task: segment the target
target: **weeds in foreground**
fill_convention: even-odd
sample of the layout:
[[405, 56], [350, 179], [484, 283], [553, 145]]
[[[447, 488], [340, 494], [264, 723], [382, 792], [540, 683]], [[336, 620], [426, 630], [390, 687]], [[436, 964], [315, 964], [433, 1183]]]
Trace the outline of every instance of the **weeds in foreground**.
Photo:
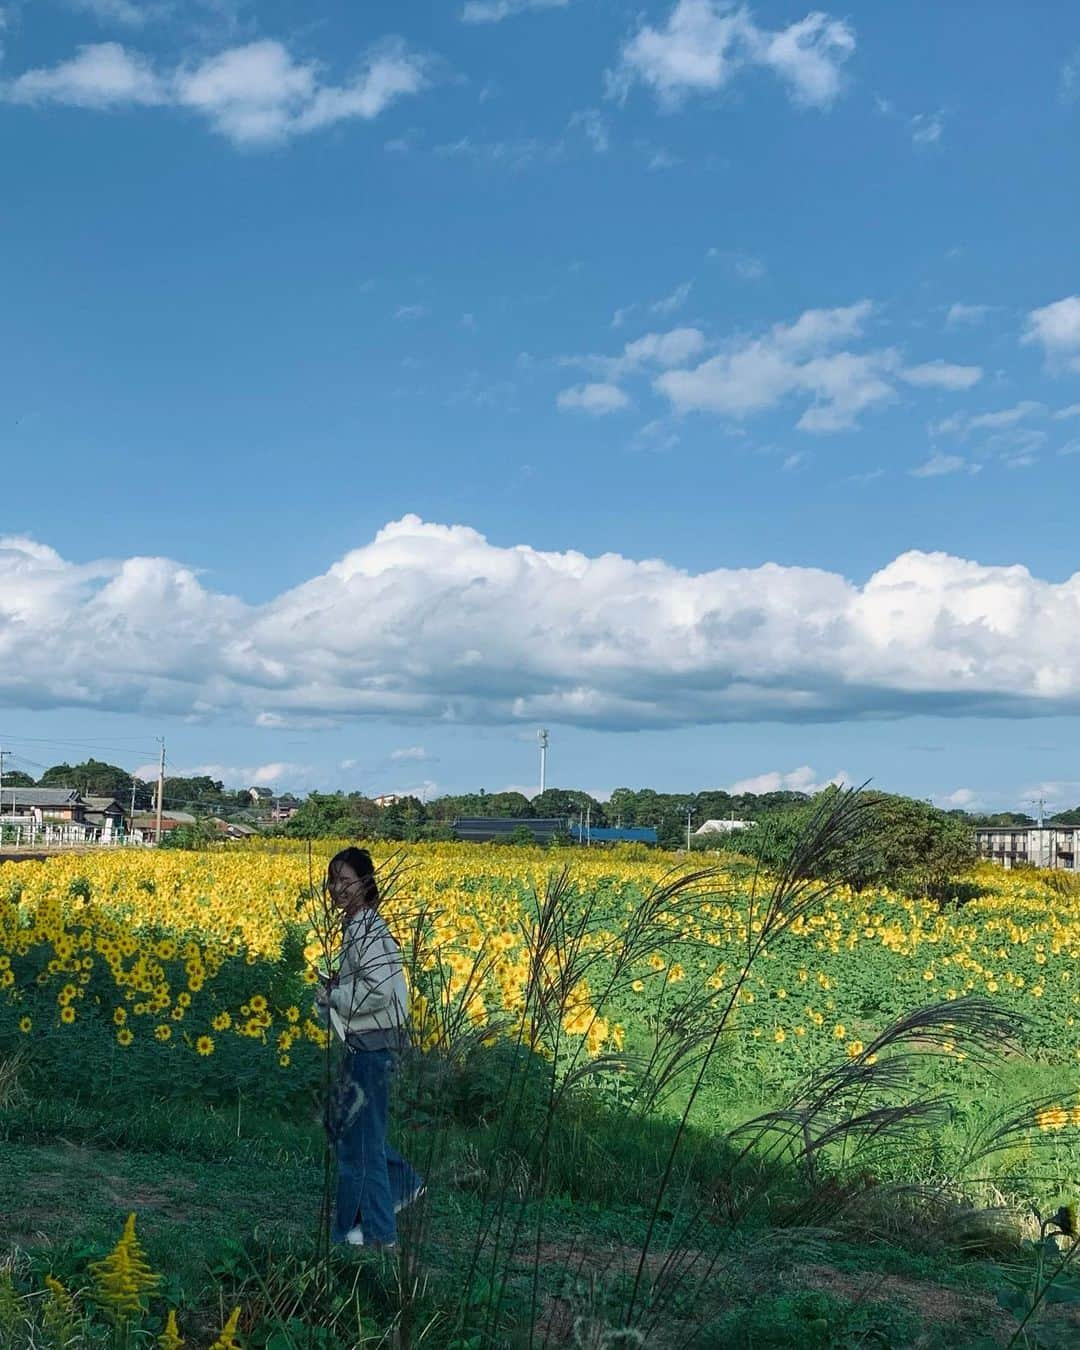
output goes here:
[[1033, 1215], [1039, 1226], [1039, 1237], [1024, 1244], [1033, 1261], [1032, 1267], [1007, 1274], [1005, 1287], [999, 1293], [999, 1303], [1018, 1318], [1018, 1325], [1008, 1345], [1015, 1346], [1050, 1348], [1065, 1343], [1059, 1330], [1039, 1327], [1040, 1315], [1048, 1302], [1063, 1304], [1080, 1304], [1080, 1281], [1076, 1277], [1075, 1259], [1080, 1249], [1077, 1204], [1062, 1205], [1052, 1214], [1044, 1218], [1037, 1210]]

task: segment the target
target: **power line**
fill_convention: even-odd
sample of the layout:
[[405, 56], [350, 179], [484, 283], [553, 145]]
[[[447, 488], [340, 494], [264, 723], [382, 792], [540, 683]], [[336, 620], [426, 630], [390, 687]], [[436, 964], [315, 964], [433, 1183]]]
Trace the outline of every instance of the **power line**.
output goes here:
[[157, 754], [144, 746], [120, 748], [114, 745], [103, 745], [97, 742], [84, 742], [15, 736], [0, 731], [0, 737], [12, 743], [22, 743], [41, 746], [54, 746], [66, 752], [76, 751], [80, 753], [90, 752], [91, 756], [97, 753], [120, 755], [126, 758], [137, 756], [143, 757]]
[[73, 747], [81, 749], [92, 749], [97, 748], [119, 753], [132, 753], [134, 746], [137, 753], [148, 753], [142, 737], [125, 738], [121, 737], [113, 738], [117, 740], [126, 740], [127, 744], [122, 751], [114, 744], [106, 745], [96, 739], [88, 740], [73, 738], [47, 738], [33, 737], [20, 733], [0, 732], [7, 739], [12, 739], [28, 743]]

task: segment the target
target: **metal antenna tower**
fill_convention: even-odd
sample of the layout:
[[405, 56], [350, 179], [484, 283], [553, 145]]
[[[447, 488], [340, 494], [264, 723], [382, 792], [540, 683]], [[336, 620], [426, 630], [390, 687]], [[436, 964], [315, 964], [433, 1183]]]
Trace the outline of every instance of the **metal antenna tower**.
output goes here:
[[539, 790], [542, 795], [546, 789], [546, 760], [550, 737], [548, 728], [539, 728], [538, 733], [538, 738], [540, 765], [540, 771]]

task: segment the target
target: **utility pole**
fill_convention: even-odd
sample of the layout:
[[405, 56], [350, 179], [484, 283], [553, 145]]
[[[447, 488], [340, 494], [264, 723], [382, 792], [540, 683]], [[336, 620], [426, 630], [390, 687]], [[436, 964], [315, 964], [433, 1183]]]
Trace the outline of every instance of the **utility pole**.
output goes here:
[[135, 810], [136, 788], [136, 781], [133, 775], [132, 781], [131, 800], [128, 827], [128, 834], [133, 834], [133, 821]]
[[549, 732], [547, 728], [539, 728], [538, 733], [538, 738], [540, 762], [540, 784], [539, 789], [541, 795], [546, 791], [546, 760], [549, 741]]
[[166, 754], [165, 739], [159, 737], [160, 747], [160, 756], [156, 803], [156, 822], [155, 845], [160, 845], [162, 833], [163, 799], [163, 792]]
[[0, 843], [2, 843], [3, 833], [3, 775], [4, 761], [6, 752], [0, 747]]
[[691, 821], [693, 813], [693, 807], [687, 807], [687, 832], [686, 836], [687, 842], [686, 844], [687, 854], [691, 853]]
[[587, 846], [591, 848], [591, 801], [587, 808], [585, 829]]

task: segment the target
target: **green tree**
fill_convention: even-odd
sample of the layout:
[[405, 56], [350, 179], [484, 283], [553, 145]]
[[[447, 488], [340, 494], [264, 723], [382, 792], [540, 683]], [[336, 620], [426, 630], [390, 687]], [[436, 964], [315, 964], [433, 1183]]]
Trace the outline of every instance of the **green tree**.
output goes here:
[[324, 793], [312, 792], [285, 826], [285, 834], [302, 838], [371, 838], [378, 832], [379, 809], [374, 802], [360, 794]]
[[73, 766], [65, 762], [46, 769], [37, 783], [42, 787], [72, 788], [84, 795], [113, 797], [125, 805], [129, 803], [133, 786], [136, 790], [136, 805], [145, 808], [150, 805], [147, 786], [136, 780], [124, 768], [91, 758], [84, 762]]
[[22, 771], [16, 770], [6, 770], [3, 775], [1, 787], [5, 788], [30, 787], [35, 786], [35, 780], [29, 775]]
[[607, 824], [607, 816], [605, 808], [600, 802], [585, 792], [553, 788], [549, 788], [532, 799], [530, 815], [540, 818], [564, 817], [575, 823], [583, 813], [590, 815], [592, 826], [601, 827]]
[[934, 808], [931, 804], [894, 794], [867, 794], [868, 807], [856, 838], [833, 860], [837, 873], [845, 876], [857, 890], [883, 884], [912, 895], [944, 902], [958, 893], [962, 875], [974, 862], [976, 853], [974, 833], [969, 821]]

